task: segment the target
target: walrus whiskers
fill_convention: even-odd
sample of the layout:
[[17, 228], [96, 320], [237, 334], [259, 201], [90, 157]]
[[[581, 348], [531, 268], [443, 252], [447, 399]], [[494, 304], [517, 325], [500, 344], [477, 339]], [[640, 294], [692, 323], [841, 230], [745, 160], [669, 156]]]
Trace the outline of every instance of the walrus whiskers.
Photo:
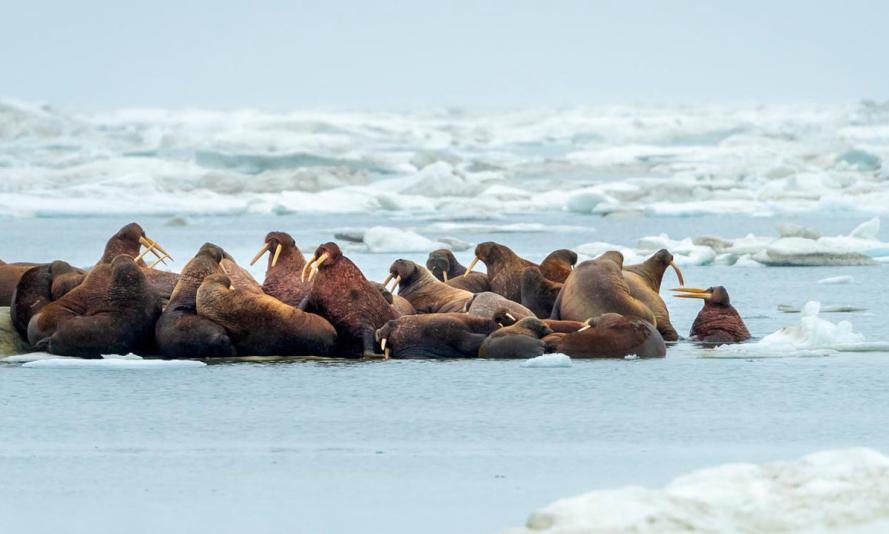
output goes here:
[[265, 243], [261, 248], [256, 254], [250, 263], [251, 266], [255, 264], [265, 253], [269, 251], [270, 246], [269, 243]]

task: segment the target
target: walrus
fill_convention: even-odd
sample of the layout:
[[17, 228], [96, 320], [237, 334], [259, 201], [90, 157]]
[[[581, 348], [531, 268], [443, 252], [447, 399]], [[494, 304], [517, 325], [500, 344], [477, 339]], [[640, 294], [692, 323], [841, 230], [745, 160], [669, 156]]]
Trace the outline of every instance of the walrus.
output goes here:
[[648, 321], [627, 317], [613, 313], [606, 313], [596, 318], [589, 319], [583, 328], [573, 333], [548, 335], [546, 341], [550, 351], [566, 354], [574, 358], [621, 358], [632, 354], [641, 358], [662, 357], [666, 356], [666, 346], [659, 332]]
[[731, 304], [727, 290], [722, 285], [706, 289], [683, 287], [672, 290], [680, 293], [673, 296], [684, 298], [696, 298], [704, 300], [704, 306], [698, 314], [692, 326], [690, 334], [692, 339], [705, 343], [719, 344], [734, 343], [749, 340], [751, 336], [739, 313]]
[[305, 258], [292, 237], [284, 232], [273, 231], [267, 234], [263, 246], [251, 261], [249, 265], [254, 265], [264, 254], [269, 254], [266, 272], [262, 288], [265, 293], [291, 306], [298, 306], [308, 294], [311, 288], [309, 284], [300, 280], [300, 275], [306, 263]]
[[563, 284], [544, 277], [540, 269], [532, 266], [525, 269], [522, 274], [521, 297], [521, 304], [529, 309], [539, 318], [548, 318], [551, 316], [554, 304], [562, 288]]
[[398, 317], [398, 313], [366, 278], [354, 263], [343, 255], [338, 245], [330, 242], [317, 247], [314, 256], [306, 263], [302, 275], [308, 274], [308, 280], [313, 286], [301, 307], [320, 314], [333, 324], [336, 329], [338, 337], [338, 354], [350, 357], [375, 357], [375, 331], [389, 321]]
[[667, 249], [662, 249], [642, 263], [623, 267], [623, 275], [632, 296], [642, 302], [651, 310], [655, 317], [658, 329], [665, 341], [676, 341], [679, 337], [677, 332], [671, 323], [668, 309], [659, 293], [663, 277], [667, 267], [672, 267], [676, 272], [680, 285], [684, 285], [683, 274], [674, 261], [673, 255]]
[[122, 254], [114, 258], [110, 264], [100, 264], [94, 267], [80, 284], [61, 298], [44, 306], [42, 310], [30, 320], [27, 331], [29, 341], [35, 348], [55, 354], [88, 358], [99, 358], [103, 354], [147, 353], [152, 347], [154, 325], [161, 312], [159, 296], [148, 282], [143, 271], [129, 255]]
[[540, 263], [539, 267], [540, 273], [547, 279], [559, 283], [563, 283], [570, 274], [577, 261], [578, 257], [574, 251], [567, 249], [559, 249], [552, 252]]
[[533, 312], [524, 306], [516, 302], [510, 300], [496, 293], [490, 292], [485, 292], [474, 294], [471, 299], [466, 302], [464, 306], [463, 311], [471, 315], [489, 318], [493, 317], [498, 310], [505, 309], [518, 319], [535, 316]]
[[371, 282], [372, 285], [378, 289], [386, 301], [401, 315], [412, 315], [417, 313], [409, 301], [398, 295], [395, 295], [388, 290], [382, 283], [375, 282]]
[[473, 298], [474, 294], [468, 291], [451, 287], [439, 281], [425, 268], [411, 261], [403, 259], [399, 259], [391, 264], [388, 274], [383, 283], [384, 287], [388, 285], [390, 280], [394, 280], [394, 286], [398, 287], [398, 295], [408, 300], [417, 313], [442, 313], [462, 311], [466, 302]]
[[222, 270], [230, 279], [234, 288], [248, 291], [253, 293], [264, 294], [262, 287], [256, 280], [251, 273], [237, 263], [233, 257], [228, 253], [224, 251], [223, 259], [220, 263]]
[[27, 328], [31, 318], [42, 310], [45, 305], [60, 298], [82, 282], [86, 275], [82, 269], [78, 269], [63, 261], [55, 261], [51, 263], [37, 265], [25, 271], [14, 290], [10, 310], [12, 323], [23, 339], [27, 339]]
[[14, 292], [19, 281], [26, 272], [33, 267], [46, 264], [25, 262], [13, 263], [7, 263], [0, 261], [0, 306], [10, 306], [12, 302]]
[[168, 303], [157, 322], [155, 328], [156, 345], [159, 353], [166, 358], [201, 358], [235, 356], [237, 352], [234, 344], [223, 326], [206, 317], [198, 315], [196, 302], [198, 289], [206, 277], [215, 274], [224, 274], [220, 264], [224, 256], [224, 251], [219, 247], [210, 243], [205, 243], [191, 260], [184, 266]]
[[486, 267], [488, 280], [492, 291], [505, 297], [515, 302], [521, 302], [521, 277], [525, 268], [537, 265], [516, 255], [510, 248], [495, 242], [484, 242], [475, 247], [475, 257], [466, 269], [466, 273], [471, 272], [473, 267], [480, 261], [484, 262]]
[[198, 288], [196, 296], [196, 307], [198, 315], [223, 326], [234, 344], [238, 355], [279, 355], [283, 356], [322, 355], [331, 354], [336, 344], [337, 335], [333, 326], [322, 317], [288, 305], [271, 296], [242, 289], [232, 289], [230, 278], [224, 274], [211, 274], [205, 278]]
[[571, 273], [565, 283], [554, 304], [551, 319], [584, 320], [607, 313], [615, 313], [633, 318], [640, 318], [655, 326], [656, 319], [652, 311], [642, 302], [631, 295], [622, 273], [623, 255], [616, 251], [608, 251], [597, 258], [580, 263]]
[[450, 249], [439, 249], [430, 253], [427, 259], [426, 266], [435, 278], [453, 287], [477, 293], [491, 290], [486, 273], [476, 272], [467, 273], [466, 267], [460, 264]]
[[[178, 274], [159, 270], [155, 268], [158, 263], [166, 264], [166, 259], [173, 260], [172, 256], [157, 242], [149, 238], [139, 224], [133, 222], [124, 226], [108, 240], [98, 264], [108, 264], [119, 255], [127, 255], [133, 258], [138, 266], [142, 267], [149, 283], [158, 293], [163, 300], [168, 300], [178, 280]], [[148, 265], [144, 260], [149, 251], [157, 258], [152, 264]], [[145, 250], [140, 253], [140, 249], [144, 246]]]
[[375, 338], [379, 343], [387, 358], [472, 358], [477, 357], [480, 346], [490, 333], [500, 328], [497, 322], [490, 318], [473, 316], [463, 313], [436, 313], [405, 316], [389, 321], [375, 332]]
[[526, 317], [512, 325], [501, 328], [491, 333], [481, 344], [478, 354], [480, 358], [520, 358], [524, 359], [536, 357], [544, 354], [546, 346], [542, 338], [554, 332], [542, 321], [535, 317]]

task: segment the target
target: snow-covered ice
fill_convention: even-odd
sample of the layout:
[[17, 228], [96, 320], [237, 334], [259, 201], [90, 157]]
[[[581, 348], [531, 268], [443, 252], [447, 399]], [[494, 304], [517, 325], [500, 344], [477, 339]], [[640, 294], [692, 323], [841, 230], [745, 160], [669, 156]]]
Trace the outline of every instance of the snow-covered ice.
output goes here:
[[546, 354], [525, 360], [521, 365], [522, 367], [531, 368], [553, 368], [572, 367], [572, 360], [567, 354], [554, 353], [552, 354]]

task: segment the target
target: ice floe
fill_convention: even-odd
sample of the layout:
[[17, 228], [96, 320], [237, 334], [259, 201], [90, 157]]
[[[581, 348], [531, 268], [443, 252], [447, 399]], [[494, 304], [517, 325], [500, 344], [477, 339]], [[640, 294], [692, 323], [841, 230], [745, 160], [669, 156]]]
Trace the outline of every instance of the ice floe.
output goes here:
[[521, 365], [522, 367], [531, 368], [557, 368], [572, 367], [572, 360], [567, 354], [553, 353], [551, 354], [546, 354], [525, 360]]
[[678, 477], [661, 489], [651, 489], [635, 486], [609, 490], [600, 490], [559, 500], [530, 515], [524, 528], [507, 530], [503, 534], [583, 534], [617, 532], [667, 533], [672, 532], [839, 532], [884, 532], [889, 523], [889, 457], [869, 448], [852, 448], [817, 452], [793, 461], [783, 461], [760, 464], [727, 464], [700, 470]]
[[167, 369], [205, 367], [206, 363], [194, 360], [176, 360], [144, 359], [138, 356], [130, 354], [121, 356], [115, 355], [107, 355], [100, 359], [85, 359], [65, 357], [35, 357], [27, 360], [20, 358], [16, 361], [23, 361], [22, 367], [48, 369]]
[[854, 283], [854, 277], [847, 275], [840, 275], [842, 276], [829, 277], [818, 280], [817, 284], [828, 285], [835, 285], [850, 284]]

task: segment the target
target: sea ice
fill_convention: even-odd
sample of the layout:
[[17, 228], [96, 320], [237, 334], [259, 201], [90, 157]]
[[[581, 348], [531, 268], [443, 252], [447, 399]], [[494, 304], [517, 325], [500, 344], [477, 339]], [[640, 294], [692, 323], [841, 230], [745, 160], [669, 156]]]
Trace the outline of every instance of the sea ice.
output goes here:
[[854, 283], [854, 277], [847, 275], [840, 276], [830, 277], [818, 280], [818, 284], [832, 285], [849, 284]]
[[521, 365], [522, 367], [531, 368], [555, 368], [572, 367], [572, 360], [568, 355], [557, 353], [547, 354], [525, 360]]

